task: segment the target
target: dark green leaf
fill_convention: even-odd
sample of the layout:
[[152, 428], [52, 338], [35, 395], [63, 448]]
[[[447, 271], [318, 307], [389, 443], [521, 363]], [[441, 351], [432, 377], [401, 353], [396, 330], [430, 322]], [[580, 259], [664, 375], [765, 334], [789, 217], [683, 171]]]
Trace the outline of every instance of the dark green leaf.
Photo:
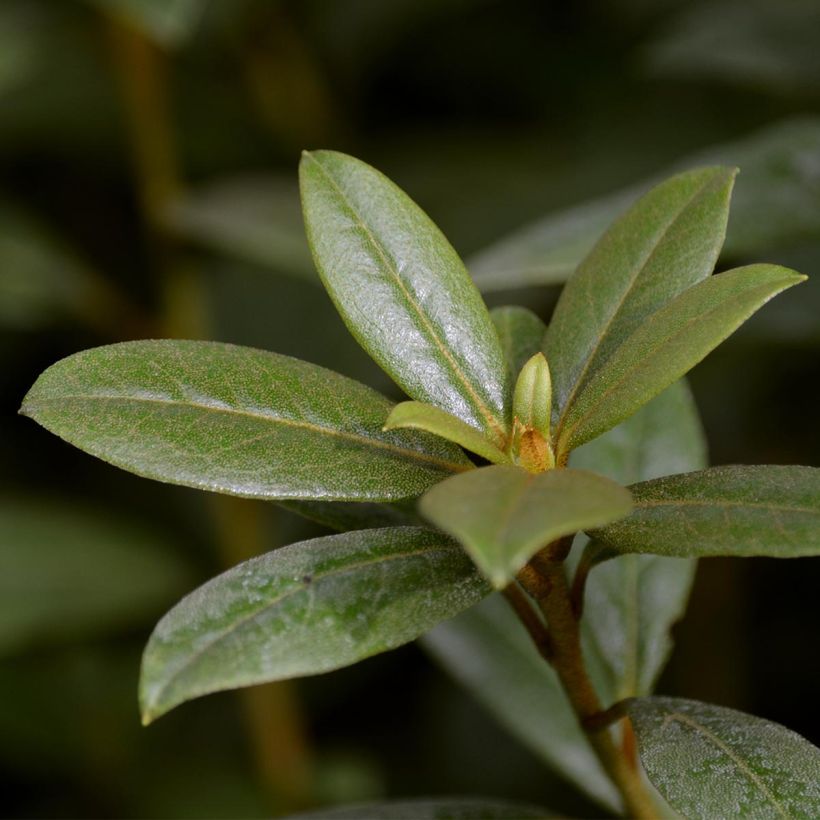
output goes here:
[[420, 503], [421, 513], [442, 529], [459, 539], [478, 567], [498, 589], [504, 587], [537, 551], [558, 538], [592, 527], [586, 521], [613, 521], [627, 514], [631, 508], [631, 499], [626, 489], [608, 479], [590, 472], [571, 469], [550, 470], [535, 475], [515, 466], [491, 466], [468, 472], [438, 484], [424, 495]]
[[453, 472], [471, 467], [461, 450], [435, 437], [412, 431], [381, 431], [392, 405], [378, 393], [358, 383], [315, 365], [267, 352], [217, 343], [174, 341], [128, 342], [81, 352], [56, 363], [41, 376], [24, 400], [22, 412], [74, 445], [127, 470], [159, 480], [236, 495], [270, 499], [389, 500], [416, 495]]
[[437, 406], [488, 433], [498, 446], [504, 445], [509, 414], [508, 387], [499, 341], [482, 299], [458, 256], [430, 219], [396, 186], [376, 170], [354, 158], [334, 152], [305, 153], [299, 170], [308, 239], [322, 280], [349, 329], [363, 347], [411, 398]]
[[443, 797], [364, 804], [319, 810], [293, 816], [291, 820], [537, 820], [556, 816], [551, 811], [524, 804], [497, 800], [490, 798], [451, 798]]
[[421, 402], [401, 402], [393, 408], [384, 426], [384, 430], [403, 429], [413, 429], [425, 431], [451, 441], [480, 456], [494, 463], [508, 463], [510, 458], [480, 431], [437, 407]]
[[777, 724], [730, 709], [678, 698], [654, 697], [631, 700], [627, 707], [636, 732], [641, 760], [649, 779], [673, 809], [688, 818], [748, 817], [753, 818], [814, 818], [820, 816], [820, 751], [799, 735]]
[[[672, 649], [670, 628], [683, 616], [695, 570], [695, 561], [648, 555], [622, 555], [595, 567], [586, 584], [584, 616], [581, 623], [585, 654], [598, 692], [604, 703], [612, 703], [629, 696], [649, 694]], [[573, 452], [570, 461], [572, 466], [598, 471], [622, 484], [704, 467], [706, 463], [705, 441], [694, 402], [685, 381], [674, 384], [625, 422]], [[582, 539], [570, 557], [574, 564], [587, 539]]]
[[499, 337], [510, 382], [513, 383], [526, 362], [534, 355], [541, 351], [546, 325], [536, 314], [526, 308], [514, 306], [505, 306], [492, 309], [490, 315]]
[[188, 580], [186, 568], [174, 556], [167, 539], [146, 527], [124, 519], [54, 501], [13, 497], [0, 499], [0, 655], [44, 642], [103, 634], [156, 616], [183, 590]]
[[184, 599], [160, 621], [145, 650], [140, 689], [144, 720], [151, 721], [182, 702], [210, 692], [329, 671], [401, 645], [479, 601], [489, 590], [458, 545], [437, 532], [408, 527], [357, 531], [296, 543], [244, 563], [215, 578]]
[[644, 196], [611, 226], [583, 261], [562, 292], [544, 341], [544, 348], [553, 373], [555, 413], [562, 418], [572, 411], [575, 400], [616, 349], [640, 327], [646, 318], [712, 272], [724, 239], [735, 170], [723, 168], [707, 168], [681, 174], [666, 181]]
[[691, 556], [765, 556], [785, 558], [820, 554], [820, 468], [764, 465], [717, 467], [649, 481], [631, 486], [636, 508], [629, 517], [594, 532], [596, 538], [617, 552], [639, 552], [682, 557]]
[[559, 451], [566, 452], [594, 438], [630, 416], [644, 404], [688, 371], [774, 295], [804, 280], [804, 276], [776, 265], [752, 265], [711, 277], [686, 291], [646, 319], [585, 384], [564, 413], [560, 428], [556, 430]]
[[493, 595], [481, 604], [438, 626], [422, 638], [423, 646], [513, 734], [550, 766], [608, 809], [617, 810], [620, 802], [617, 792], [592, 751], [553, 669], [536, 650], [530, 637], [501, 596]]

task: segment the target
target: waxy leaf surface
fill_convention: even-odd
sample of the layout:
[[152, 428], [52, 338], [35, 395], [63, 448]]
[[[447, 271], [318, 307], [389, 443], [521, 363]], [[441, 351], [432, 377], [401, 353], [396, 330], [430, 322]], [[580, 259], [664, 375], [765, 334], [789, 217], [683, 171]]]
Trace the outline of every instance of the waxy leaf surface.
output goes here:
[[43, 373], [24, 400], [22, 412], [79, 448], [139, 475], [178, 484], [237, 495], [269, 499], [390, 500], [415, 495], [455, 471], [469, 469], [470, 463], [458, 448], [432, 436], [414, 431], [381, 431], [392, 404], [372, 389], [318, 366], [268, 352], [217, 343], [181, 341], [146, 341], [125, 343], [84, 351], [59, 362]]
[[296, 543], [251, 560], [221, 574], [186, 597], [159, 622], [145, 650], [140, 688], [143, 719], [149, 722], [184, 701], [210, 692], [329, 671], [409, 642], [438, 623], [477, 603], [490, 590], [458, 545], [443, 535], [423, 528], [403, 527], [356, 531]]
[[523, 367], [532, 356], [541, 351], [546, 327], [544, 323], [537, 315], [527, 308], [515, 306], [505, 306], [492, 309], [490, 315], [499, 337], [510, 383], [514, 384], [517, 377]]
[[[595, 567], [587, 579], [584, 611], [581, 627], [585, 654], [596, 689], [606, 705], [629, 696], [649, 694], [672, 649], [670, 629], [684, 614], [696, 566], [695, 560], [630, 554], [616, 557]], [[570, 464], [575, 467], [593, 469], [622, 484], [703, 468], [706, 463], [705, 440], [694, 402], [685, 382], [681, 381], [672, 385], [626, 421], [572, 453]], [[578, 538], [569, 562], [574, 565], [586, 545], [586, 538]]]
[[631, 487], [636, 506], [629, 517], [590, 533], [612, 550], [675, 556], [764, 556], [781, 558], [820, 555], [820, 467], [762, 465], [717, 467], [648, 481]]
[[597, 802], [616, 812], [620, 802], [618, 794], [593, 752], [565, 694], [556, 673], [537, 651], [530, 637], [502, 596], [494, 595], [455, 618], [439, 625], [420, 640], [422, 644], [446, 670], [498, 719], [503, 726], [548, 765]]
[[460, 541], [480, 569], [498, 589], [504, 587], [536, 552], [558, 538], [591, 527], [588, 521], [613, 521], [627, 514], [631, 508], [631, 498], [627, 490], [609, 479], [590, 472], [572, 469], [551, 470], [533, 475], [518, 467], [499, 465], [477, 469], [438, 484], [421, 499], [420, 510], [424, 516]]
[[420, 402], [401, 402], [393, 408], [384, 426], [384, 430], [401, 429], [413, 429], [422, 430], [449, 440], [494, 463], [505, 463], [509, 461], [508, 456], [496, 446], [480, 431], [437, 407]]
[[362, 804], [323, 809], [293, 816], [290, 820], [479, 820], [542, 820], [556, 816], [548, 810], [521, 803], [498, 800], [491, 798], [461, 798], [435, 797], [377, 803]]
[[730, 709], [690, 700], [664, 697], [634, 699], [627, 705], [637, 738], [641, 761], [650, 781], [673, 809], [687, 818], [747, 817], [756, 819], [813, 818], [820, 816], [820, 751], [799, 735], [783, 726]]
[[487, 433], [499, 444], [503, 444], [508, 422], [508, 385], [499, 340], [484, 303], [456, 252], [426, 214], [386, 177], [363, 162], [333, 151], [305, 153], [299, 170], [307, 237], [323, 282], [350, 331], [376, 362], [414, 399], [435, 405]]
[[562, 292], [545, 338], [544, 348], [553, 373], [556, 416], [562, 416], [568, 412], [582, 389], [622, 343], [655, 311], [710, 274], [717, 260], [725, 235], [734, 170], [719, 167], [695, 170], [671, 178], [645, 195], [610, 227], [583, 261]]
[[644, 321], [583, 387], [563, 416], [560, 429], [556, 431], [559, 451], [566, 452], [596, 437], [625, 419], [695, 365], [774, 295], [804, 280], [804, 276], [776, 265], [753, 265], [714, 276], [692, 287]]

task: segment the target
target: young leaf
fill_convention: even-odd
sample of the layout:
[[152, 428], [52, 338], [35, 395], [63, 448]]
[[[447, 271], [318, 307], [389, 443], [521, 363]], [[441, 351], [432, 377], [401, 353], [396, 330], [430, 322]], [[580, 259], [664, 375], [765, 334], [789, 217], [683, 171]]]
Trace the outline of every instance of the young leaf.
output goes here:
[[400, 403], [393, 408], [384, 426], [384, 430], [389, 430], [407, 428], [421, 430], [434, 434], [457, 444], [474, 453], [494, 463], [509, 463], [509, 457], [489, 440], [483, 432], [467, 424], [460, 419], [434, 406], [420, 402], [411, 401]]
[[546, 820], [557, 815], [547, 810], [522, 803], [497, 800], [490, 798], [460, 798], [439, 797], [354, 805], [322, 809], [293, 816], [290, 820], [478, 820]]
[[601, 434], [629, 416], [695, 365], [774, 295], [804, 280], [804, 276], [782, 267], [764, 264], [748, 266], [714, 276], [694, 286], [654, 313], [615, 351], [593, 377], [587, 381], [564, 414], [556, 433], [558, 451], [565, 453]]
[[300, 183], [308, 238], [320, 276], [348, 328], [360, 344], [411, 398], [432, 404], [486, 432], [497, 445], [504, 445], [509, 418], [508, 385], [499, 341], [483, 301], [457, 254], [426, 214], [386, 177], [359, 160], [330, 150], [304, 154], [300, 167]]
[[[581, 624], [584, 651], [596, 689], [603, 702], [611, 703], [630, 696], [649, 694], [672, 649], [670, 628], [684, 615], [697, 561], [650, 555], [619, 555], [595, 567], [586, 583], [584, 615]], [[684, 380], [671, 386], [625, 422], [573, 452], [570, 461], [571, 466], [596, 470], [622, 485], [683, 471], [701, 469], [706, 465], [706, 446], [696, 407]], [[575, 564], [586, 546], [586, 539], [579, 538], [570, 556], [570, 563]]]
[[653, 313], [712, 272], [724, 239], [735, 169], [717, 167], [695, 170], [675, 176], [655, 188], [639, 200], [603, 235], [564, 288], [545, 337], [544, 349], [553, 371], [556, 415], [562, 418], [572, 410], [576, 397], [617, 348]]
[[502, 725], [549, 766], [610, 811], [617, 811], [621, 805], [618, 794], [592, 750], [554, 670], [537, 651], [530, 637], [502, 597], [494, 595], [455, 618], [439, 625], [420, 639], [422, 644], [444, 668], [499, 720]]
[[542, 353], [537, 353], [525, 364], [517, 378], [514, 393], [513, 411], [514, 417], [523, 427], [535, 429], [545, 437], [549, 437], [552, 391], [550, 370], [547, 362]]
[[532, 356], [541, 351], [546, 325], [538, 316], [527, 308], [515, 306], [504, 306], [491, 309], [490, 315], [499, 337], [509, 379], [512, 384], [525, 364]]
[[628, 711], [636, 733], [641, 761], [650, 781], [674, 810], [686, 817], [697, 818], [737, 817], [774, 818], [820, 817], [820, 751], [799, 735], [777, 724], [730, 709], [678, 698], [653, 697], [629, 700]]
[[390, 500], [416, 495], [453, 472], [471, 468], [461, 450], [441, 440], [415, 431], [382, 432], [382, 426], [392, 405], [372, 389], [318, 366], [268, 352], [217, 343], [181, 341], [144, 341], [123, 343], [84, 351], [58, 362], [42, 374], [25, 399], [21, 411], [72, 444], [115, 465], [153, 479], [231, 494], [267, 499]]
[[552, 470], [534, 475], [514, 466], [492, 466], [471, 471], [438, 484], [424, 495], [420, 503], [420, 510], [425, 517], [460, 541], [479, 568], [497, 588], [503, 588], [538, 550], [556, 539], [596, 525], [587, 522], [610, 522], [626, 515], [632, 507], [629, 491], [610, 480], [590, 472], [571, 469]]
[[406, 527], [355, 531], [296, 543], [243, 563], [216, 577], [186, 597], [159, 622], [144, 652], [140, 689], [143, 718], [148, 723], [180, 703], [211, 692], [329, 671], [409, 642], [437, 623], [478, 602], [489, 590], [458, 546], [440, 533], [421, 528]]
[[615, 551], [648, 553], [681, 557], [694, 556], [766, 556], [783, 558], [820, 555], [820, 467], [763, 465], [718, 467], [662, 478], [634, 485], [630, 488], [635, 502], [633, 513], [623, 520], [594, 531], [590, 534]]

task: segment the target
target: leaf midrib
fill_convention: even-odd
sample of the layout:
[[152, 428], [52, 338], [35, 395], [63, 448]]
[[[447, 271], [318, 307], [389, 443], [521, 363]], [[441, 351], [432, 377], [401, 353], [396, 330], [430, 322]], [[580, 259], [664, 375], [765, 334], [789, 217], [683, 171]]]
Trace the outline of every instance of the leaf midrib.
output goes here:
[[[152, 701], [155, 706], [159, 703], [163, 694], [168, 691], [169, 687], [197, 662], [202, 656], [246, 624], [269, 611], [294, 595], [305, 592], [312, 586], [321, 581], [389, 561], [406, 559], [424, 555], [460, 551], [458, 547], [449, 545], [423, 547], [422, 548], [364, 560], [322, 573], [314, 573], [310, 584], [302, 584], [292, 587], [273, 599], [234, 622], [213, 637], [214, 638], [188, 657], [184, 663], [176, 668], [173, 673], [153, 694]], [[146, 716], [156, 715], [152, 710], [146, 710]]]
[[586, 375], [598, 353], [605, 338], [627, 298], [635, 288], [636, 284], [660, 245], [684, 211], [711, 186], [711, 180], [702, 186], [674, 213], [657, 238], [651, 245], [625, 290], [614, 306], [604, 326], [598, 335], [588, 355], [580, 372], [574, 382], [565, 402], [557, 425], [555, 438], [558, 440], [570, 408], [577, 394], [586, 379]]
[[401, 457], [418, 460], [452, 472], [465, 472], [473, 467], [469, 464], [459, 464], [427, 455], [417, 450], [400, 448], [374, 438], [370, 438], [346, 431], [338, 430], [313, 423], [223, 406], [218, 407], [196, 402], [165, 399], [155, 397], [94, 394], [92, 395], [63, 395], [54, 399], [39, 399], [26, 403], [23, 409], [28, 414], [29, 408], [52, 404], [59, 404], [65, 401], [109, 401], [114, 402], [155, 404], [178, 407], [193, 408], [211, 413], [219, 413], [249, 418], [259, 421], [307, 430], [320, 434], [348, 440], [364, 446], [387, 450]]
[[348, 211], [363, 232], [367, 240], [391, 275], [410, 306], [449, 365], [453, 373], [461, 383], [488, 425], [502, 442], [506, 436], [504, 425], [486, 405], [477, 393], [446, 346], [439, 337], [434, 326], [429, 321], [411, 293], [407, 288], [385, 249], [371, 231], [345, 192], [327, 170], [312, 154], [308, 154], [330, 185], [337, 193]]

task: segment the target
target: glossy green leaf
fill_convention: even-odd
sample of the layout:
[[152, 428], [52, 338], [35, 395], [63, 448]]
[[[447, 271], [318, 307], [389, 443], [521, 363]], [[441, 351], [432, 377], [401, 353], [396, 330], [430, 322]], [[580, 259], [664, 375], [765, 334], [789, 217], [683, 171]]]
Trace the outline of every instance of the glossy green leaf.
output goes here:
[[480, 820], [538, 820], [557, 816], [548, 810], [521, 803], [497, 800], [490, 798], [459, 798], [437, 797], [410, 800], [363, 804], [318, 810], [293, 816], [291, 820]]
[[562, 292], [544, 340], [544, 349], [553, 372], [555, 414], [562, 419], [572, 411], [576, 399], [617, 348], [637, 330], [649, 316], [712, 272], [724, 239], [735, 170], [717, 167], [691, 171], [671, 178], [645, 195], [612, 225], [582, 262]]
[[820, 816], [820, 751], [799, 735], [783, 726], [735, 710], [679, 698], [654, 697], [631, 700], [627, 705], [636, 734], [641, 761], [649, 779], [672, 808], [687, 818], [747, 817], [752, 818], [812, 818]]
[[500, 723], [551, 767], [607, 809], [617, 811], [620, 804], [618, 793], [599, 763], [582, 730], [553, 669], [536, 650], [531, 639], [501, 595], [493, 595], [475, 607], [438, 626], [421, 639], [422, 644], [446, 670], [498, 719]]
[[[584, 615], [581, 624], [584, 650], [596, 688], [604, 703], [609, 704], [629, 696], [649, 694], [672, 649], [670, 629], [684, 614], [696, 566], [696, 561], [649, 555], [622, 555], [594, 567], [586, 583]], [[703, 468], [706, 463], [705, 440], [693, 399], [683, 380], [671, 386], [625, 422], [573, 452], [570, 461], [571, 466], [598, 471], [623, 485], [669, 474]], [[571, 564], [576, 564], [587, 539], [579, 539], [570, 557]]]
[[384, 430], [403, 429], [413, 429], [425, 431], [449, 440], [494, 463], [509, 463], [509, 457], [496, 446], [480, 431], [437, 407], [420, 402], [401, 402], [393, 408], [384, 426]]
[[492, 309], [490, 315], [497, 331], [511, 384], [514, 382], [524, 365], [532, 356], [541, 351], [546, 325], [538, 316], [527, 308], [515, 306], [505, 306]]
[[167, 215], [168, 224], [176, 232], [202, 247], [301, 279], [319, 284], [304, 233], [298, 191], [292, 184], [273, 176], [251, 175], [219, 180], [186, 194], [185, 198], [173, 203]]
[[113, 15], [120, 17], [141, 30], [152, 39], [164, 46], [177, 46], [190, 36], [204, 12], [206, 0], [90, 0]]
[[764, 556], [785, 558], [820, 554], [820, 467], [762, 465], [717, 467], [653, 480], [631, 486], [636, 508], [629, 517], [594, 532], [593, 536], [617, 552], [638, 552], [674, 556]]
[[499, 341], [483, 301], [457, 254], [429, 218], [400, 189], [372, 167], [344, 154], [322, 151], [304, 154], [300, 168], [301, 191], [308, 239], [322, 280], [352, 334], [381, 367], [414, 399], [432, 404], [487, 432], [496, 443], [503, 446], [508, 422], [508, 385]]
[[434, 437], [413, 431], [381, 431], [392, 404], [375, 391], [330, 371], [295, 359], [258, 350], [217, 343], [181, 341], [144, 341], [124, 343], [85, 351], [58, 362], [42, 374], [25, 399], [21, 411], [72, 444], [115, 465], [149, 478], [230, 494], [269, 499], [388, 500], [416, 495], [453, 472], [471, 467], [461, 450]]
[[145, 525], [60, 501], [19, 497], [0, 498], [0, 655], [32, 645], [109, 633], [156, 616], [185, 588], [189, 574], [183, 563], [175, 557], [168, 539]]
[[606, 196], [550, 214], [516, 231], [470, 258], [469, 267], [477, 284], [484, 292], [565, 282], [613, 220], [653, 185], [681, 169], [716, 164], [738, 165], [742, 170], [734, 190], [731, 215], [723, 251], [725, 257], [742, 260], [756, 254], [804, 240], [820, 231], [820, 198], [812, 163], [820, 148], [820, 119], [802, 118], [777, 123], [736, 141], [716, 146], [686, 157], [657, 177]]
[[460, 541], [480, 569], [498, 589], [504, 587], [537, 551], [556, 539], [596, 525], [585, 522], [618, 520], [631, 510], [630, 494], [626, 489], [602, 476], [585, 471], [571, 469], [551, 470], [534, 475], [514, 466], [491, 466], [468, 472], [438, 484], [424, 495], [420, 503], [420, 510], [425, 517]]
[[563, 416], [560, 428], [556, 430], [559, 451], [566, 452], [599, 435], [622, 421], [687, 372], [773, 296], [805, 279], [802, 275], [776, 265], [751, 265], [712, 277], [689, 289], [643, 322], [583, 387]]
[[401, 645], [479, 601], [489, 590], [458, 545], [435, 531], [408, 527], [356, 531], [297, 543], [243, 563], [205, 584], [178, 604], [159, 622], [144, 653], [140, 692], [144, 720], [151, 721], [182, 702], [210, 692], [329, 671]]

